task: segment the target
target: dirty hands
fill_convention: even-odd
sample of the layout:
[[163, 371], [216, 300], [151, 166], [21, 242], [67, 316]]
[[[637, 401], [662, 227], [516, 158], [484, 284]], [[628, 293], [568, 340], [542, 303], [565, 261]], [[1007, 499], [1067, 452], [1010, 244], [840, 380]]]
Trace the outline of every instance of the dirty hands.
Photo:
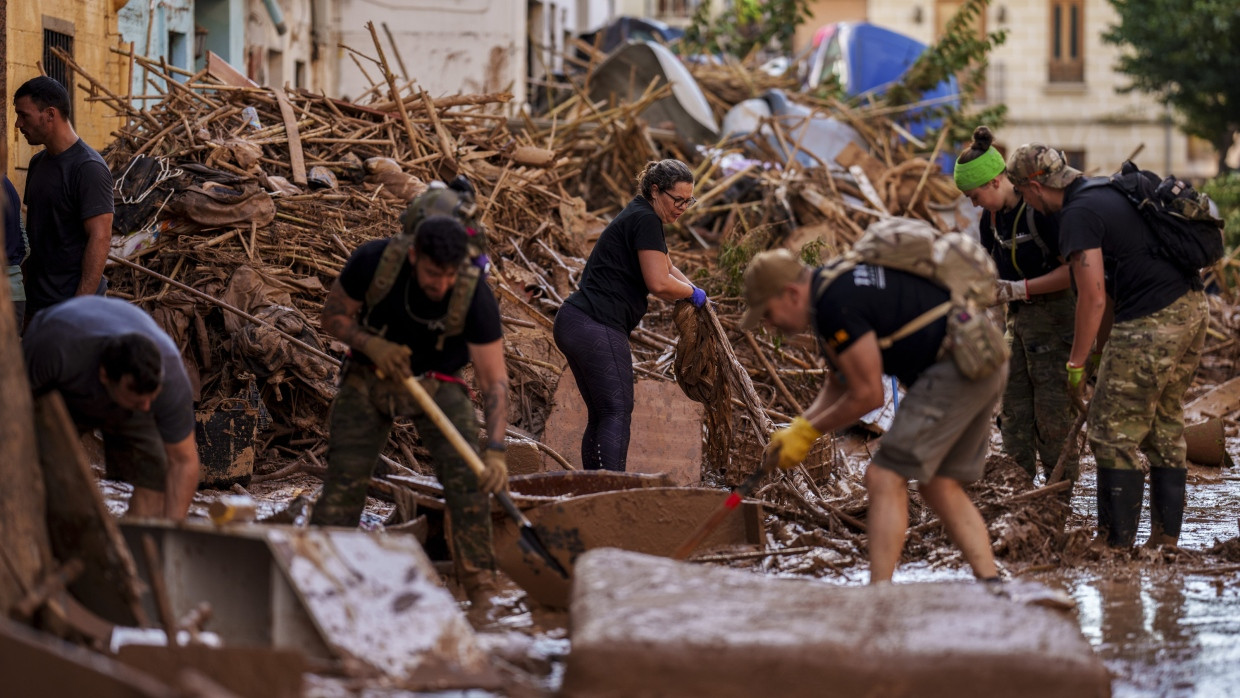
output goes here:
[[489, 447], [484, 450], [483, 459], [486, 469], [479, 476], [479, 486], [481, 491], [494, 494], [506, 491], [508, 483], [508, 475], [505, 450]]
[[789, 426], [772, 433], [768, 444], [764, 452], [763, 463], [768, 469], [775, 465], [784, 471], [793, 468], [805, 458], [812, 444], [823, 434], [803, 417], [799, 416], [793, 419]]
[[410, 365], [411, 350], [408, 346], [394, 343], [377, 336], [369, 336], [359, 349], [375, 364], [376, 370], [384, 376], [398, 380], [412, 376]]
[[1006, 303], [1016, 301], [1029, 301], [1028, 285], [1026, 280], [1013, 281], [1001, 280], [996, 281], [996, 304]]
[[700, 308], [708, 301], [706, 292], [699, 287], [693, 286], [693, 291], [689, 299], [695, 307]]

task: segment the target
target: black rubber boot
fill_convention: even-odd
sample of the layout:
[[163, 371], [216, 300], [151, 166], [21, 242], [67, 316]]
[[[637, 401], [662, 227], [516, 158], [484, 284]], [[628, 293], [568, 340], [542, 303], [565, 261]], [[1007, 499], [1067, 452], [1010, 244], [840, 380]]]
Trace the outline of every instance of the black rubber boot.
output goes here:
[[1142, 471], [1099, 467], [1097, 471], [1097, 500], [1099, 537], [1104, 536], [1108, 546], [1119, 548], [1130, 547], [1134, 545], [1141, 508], [1144, 483], [1144, 475]]
[[1151, 467], [1150, 478], [1150, 509], [1151, 525], [1148, 546], [1169, 545], [1177, 545], [1180, 533], [1186, 497], [1186, 486], [1187, 468]]

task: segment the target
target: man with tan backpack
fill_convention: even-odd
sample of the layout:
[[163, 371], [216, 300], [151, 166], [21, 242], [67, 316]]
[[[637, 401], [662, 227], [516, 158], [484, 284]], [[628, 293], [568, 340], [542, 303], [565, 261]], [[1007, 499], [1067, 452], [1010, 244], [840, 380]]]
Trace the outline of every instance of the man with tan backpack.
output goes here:
[[907, 482], [916, 479], [921, 495], [942, 520], [979, 580], [999, 582], [985, 523], [961, 486], [982, 477], [994, 411], [1006, 383], [1008, 354], [999, 328], [982, 310], [994, 292], [994, 265], [979, 244], [960, 234], [940, 235], [921, 221], [894, 218], [875, 222], [849, 253], [813, 270], [785, 249], [764, 252], [754, 257], [744, 274], [744, 295], [748, 309], [741, 324], [746, 331], [763, 324], [790, 334], [812, 328], [833, 371], [813, 403], [787, 427], [772, 433], [765, 460], [787, 470], [800, 463], [820, 435], [846, 427], [884, 403], [883, 373], [897, 376], [907, 392], [864, 477], [871, 501], [868, 525], [872, 584], [891, 580], [908, 528]]

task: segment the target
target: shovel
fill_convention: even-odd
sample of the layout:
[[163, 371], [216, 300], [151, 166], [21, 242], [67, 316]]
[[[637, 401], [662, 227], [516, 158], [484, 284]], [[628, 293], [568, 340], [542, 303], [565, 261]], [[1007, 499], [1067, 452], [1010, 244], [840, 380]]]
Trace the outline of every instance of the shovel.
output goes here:
[[729, 513], [739, 507], [744, 497], [749, 496], [768, 471], [768, 465], [765, 461], [755, 472], [750, 475], [726, 498], [721, 507], [672, 553], [672, 559], [681, 560], [686, 558], [725, 520]]
[[[475, 451], [460, 434], [425, 389], [412, 377], [403, 378], [403, 385], [413, 396], [421, 407], [477, 476], [481, 476], [486, 467]], [[520, 531], [520, 545], [522, 549], [543, 559], [548, 565], [565, 579], [569, 578], [568, 572], [544, 545], [531, 522], [516, 506], [507, 491], [493, 493], [510, 517], [517, 523]]]

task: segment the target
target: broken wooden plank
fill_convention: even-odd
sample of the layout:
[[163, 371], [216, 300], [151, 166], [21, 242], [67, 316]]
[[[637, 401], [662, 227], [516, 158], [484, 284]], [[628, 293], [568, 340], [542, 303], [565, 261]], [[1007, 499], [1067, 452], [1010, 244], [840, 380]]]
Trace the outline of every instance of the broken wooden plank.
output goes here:
[[293, 182], [301, 187], [307, 185], [307, 176], [303, 151], [295, 113], [289, 99], [281, 86], [276, 86], [272, 88], [277, 100], [288, 139], [288, 148], [291, 168], [293, 173]]
[[251, 80], [221, 57], [212, 51], [207, 51], [207, 70], [209, 75], [232, 87], [247, 88], [260, 88], [258, 84]]

